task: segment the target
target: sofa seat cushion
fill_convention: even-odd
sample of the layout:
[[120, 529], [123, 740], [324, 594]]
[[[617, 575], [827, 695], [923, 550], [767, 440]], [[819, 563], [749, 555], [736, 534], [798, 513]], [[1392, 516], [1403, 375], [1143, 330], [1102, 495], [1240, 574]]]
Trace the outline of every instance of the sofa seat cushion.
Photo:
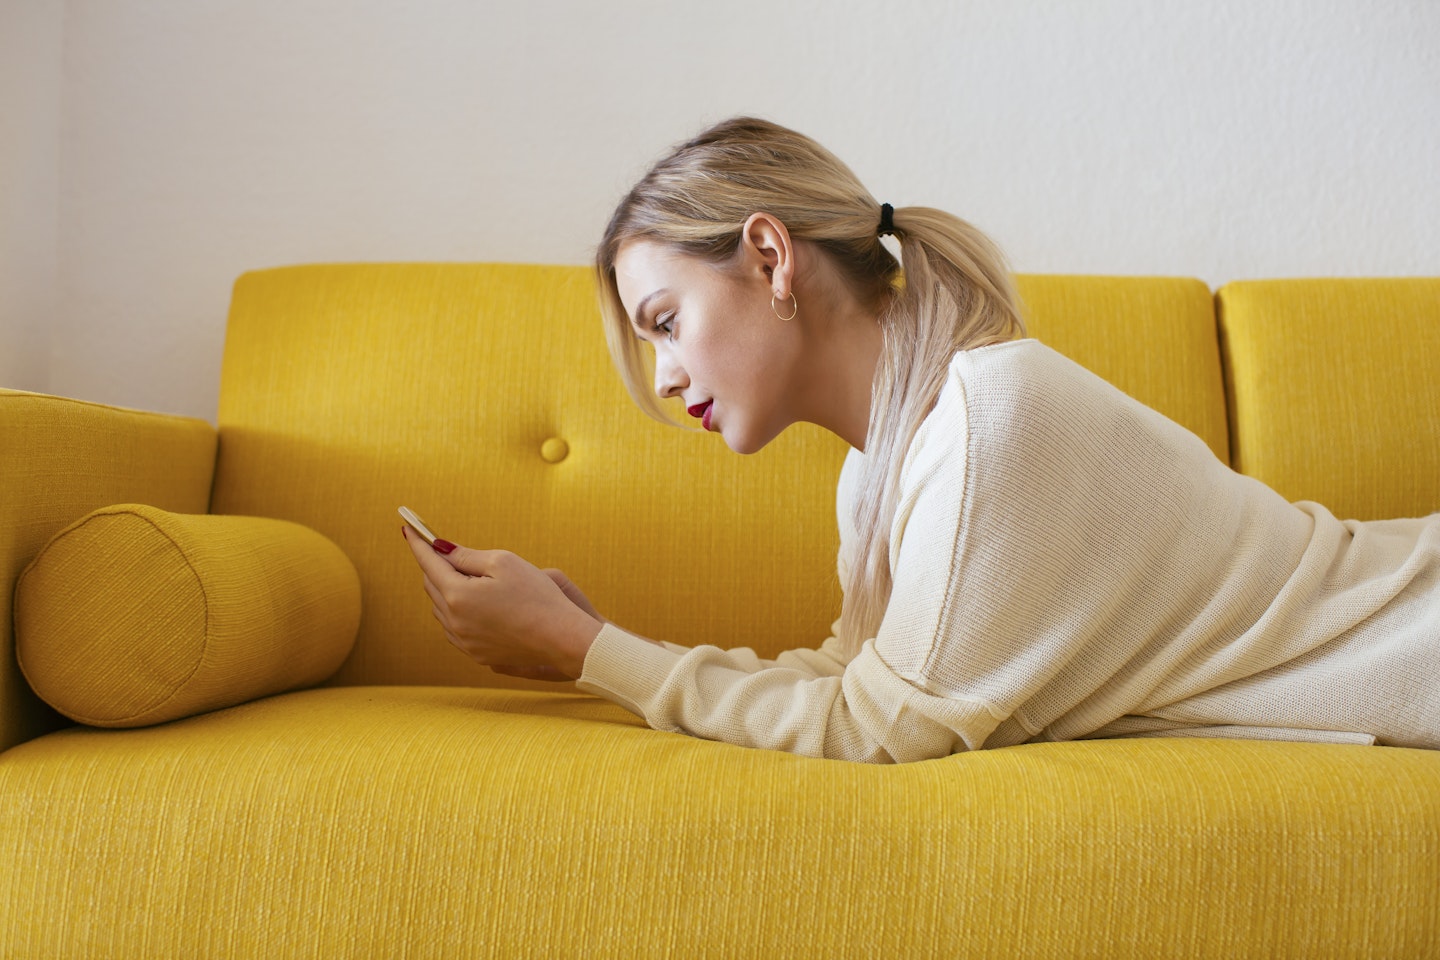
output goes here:
[[1440, 922], [1440, 754], [1391, 748], [1189, 740], [1100, 741], [1028, 745], [888, 768], [808, 759], [649, 731], [621, 709], [578, 694], [453, 688], [350, 687], [292, 693], [156, 727], [121, 732], [71, 727], [0, 754], [0, 861], [27, 867], [0, 873], [0, 956], [529, 957], [760, 956], [1416, 956], [1438, 941]]

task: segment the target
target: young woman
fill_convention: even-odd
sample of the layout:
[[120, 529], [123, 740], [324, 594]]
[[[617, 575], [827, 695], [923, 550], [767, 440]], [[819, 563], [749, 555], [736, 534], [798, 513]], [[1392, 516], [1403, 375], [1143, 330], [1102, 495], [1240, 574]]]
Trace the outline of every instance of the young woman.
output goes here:
[[[1026, 339], [1012, 280], [997, 249], [969, 224], [935, 209], [880, 205], [837, 158], [807, 137], [767, 122], [742, 117], [710, 128], [660, 161], [619, 204], [598, 250], [597, 265], [610, 350], [636, 402], [662, 420], [659, 397], [681, 397], [688, 411], [739, 453], [755, 452], [795, 421], [815, 422], [851, 444], [839, 482], [841, 617], [826, 644], [763, 662], [748, 650], [692, 649], [640, 638], [604, 620], [561, 573], [539, 570], [511, 554], [410, 541], [446, 635], [478, 661], [513, 675], [569, 679], [642, 715], [651, 726], [739, 744], [862, 761], [908, 761], [1029, 741], [1143, 735], [1211, 735], [1440, 746], [1440, 518], [1343, 523], [1317, 504], [1294, 504], [1220, 463], [1201, 440], [1036, 341]], [[885, 234], [897, 237], [905, 272], [883, 244]], [[655, 356], [652, 395], [643, 351]]]

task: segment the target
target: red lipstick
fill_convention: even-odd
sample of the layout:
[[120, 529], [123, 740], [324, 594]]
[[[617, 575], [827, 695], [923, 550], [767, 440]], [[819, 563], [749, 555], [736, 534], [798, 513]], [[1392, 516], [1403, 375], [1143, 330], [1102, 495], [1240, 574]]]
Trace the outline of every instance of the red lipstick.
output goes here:
[[687, 408], [687, 413], [693, 417], [702, 418], [702, 426], [708, 431], [710, 428], [710, 415], [713, 404], [713, 400], [691, 406]]

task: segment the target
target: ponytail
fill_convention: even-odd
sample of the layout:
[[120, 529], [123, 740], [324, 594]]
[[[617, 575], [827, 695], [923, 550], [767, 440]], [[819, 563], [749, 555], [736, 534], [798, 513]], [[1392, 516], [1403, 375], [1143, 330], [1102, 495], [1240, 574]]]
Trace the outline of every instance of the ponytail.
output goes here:
[[1025, 336], [1018, 296], [1001, 252], [988, 237], [960, 218], [932, 208], [905, 207], [894, 210], [893, 219], [904, 266], [904, 282], [881, 319], [884, 343], [874, 385], [865, 452], [853, 517], [858, 536], [856, 553], [844, 587], [846, 600], [841, 620], [841, 638], [851, 653], [877, 634], [891, 593], [890, 534], [899, 499], [901, 474], [907, 452], [923, 420], [935, 406], [955, 352], [1010, 340]]

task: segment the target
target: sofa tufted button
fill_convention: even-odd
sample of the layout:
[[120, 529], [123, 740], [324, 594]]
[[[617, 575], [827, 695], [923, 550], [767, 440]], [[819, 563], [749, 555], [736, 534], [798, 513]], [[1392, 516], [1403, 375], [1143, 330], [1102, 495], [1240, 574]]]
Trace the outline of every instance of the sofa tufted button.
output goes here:
[[553, 437], [545, 440], [541, 447], [541, 455], [544, 460], [550, 463], [557, 463], [563, 460], [568, 456], [569, 450], [568, 444], [562, 439]]

